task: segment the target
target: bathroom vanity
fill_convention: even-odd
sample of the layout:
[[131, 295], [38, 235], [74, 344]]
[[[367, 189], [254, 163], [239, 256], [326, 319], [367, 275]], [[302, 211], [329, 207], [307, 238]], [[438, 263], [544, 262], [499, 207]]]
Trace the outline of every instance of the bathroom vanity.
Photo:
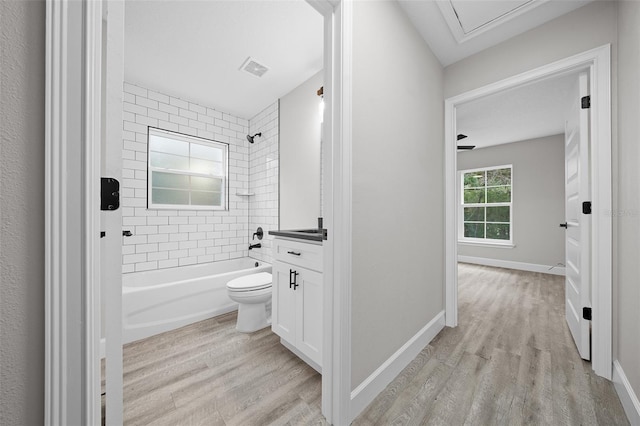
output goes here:
[[300, 231], [269, 231], [275, 238], [273, 242], [272, 287], [272, 331], [281, 337], [281, 343], [320, 373], [322, 366], [323, 317], [323, 283], [322, 270], [323, 260], [322, 233], [314, 230]]

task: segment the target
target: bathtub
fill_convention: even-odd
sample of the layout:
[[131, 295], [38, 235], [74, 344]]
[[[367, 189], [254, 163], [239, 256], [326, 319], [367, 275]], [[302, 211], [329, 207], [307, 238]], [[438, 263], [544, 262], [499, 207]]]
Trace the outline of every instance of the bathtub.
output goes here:
[[123, 342], [127, 343], [232, 311], [237, 309], [238, 305], [229, 299], [227, 294], [226, 283], [232, 279], [248, 274], [260, 272], [271, 272], [271, 265], [248, 258], [230, 260], [198, 265], [124, 274], [122, 307], [123, 313]]

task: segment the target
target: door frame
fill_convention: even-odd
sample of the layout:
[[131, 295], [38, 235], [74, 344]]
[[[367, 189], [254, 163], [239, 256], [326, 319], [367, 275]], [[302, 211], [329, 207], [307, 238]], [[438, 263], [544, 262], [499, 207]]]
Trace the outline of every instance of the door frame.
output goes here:
[[[45, 319], [45, 424], [99, 424], [101, 415], [100, 388], [100, 209], [100, 153], [102, 88], [102, 10], [107, 0], [80, 2], [72, 0], [46, 0], [45, 169]], [[329, 422], [338, 425], [350, 424], [350, 400], [351, 338], [350, 334], [351, 286], [351, 55], [352, 9], [351, 0], [306, 0], [324, 16], [325, 139], [327, 144], [323, 160], [323, 211], [329, 235], [324, 244], [324, 295], [325, 305], [322, 394], [322, 411]], [[80, 233], [71, 238], [67, 221], [70, 214], [79, 219]], [[70, 168], [66, 156], [74, 151], [83, 155], [76, 166]], [[82, 185], [82, 191], [77, 191], [74, 186]], [[76, 304], [67, 303], [71, 296]]]
[[592, 367], [595, 373], [610, 380], [612, 376], [612, 182], [611, 89], [611, 46], [608, 44], [525, 72], [449, 98], [445, 101], [445, 324], [450, 327], [457, 327], [458, 317], [457, 251], [458, 231], [457, 227], [458, 209], [457, 189], [456, 108], [460, 105], [509, 89], [553, 76], [584, 69], [589, 71], [592, 115], [590, 125], [590, 141], [593, 214], [591, 228], [591, 255], [592, 309], [593, 313], [592, 328]]

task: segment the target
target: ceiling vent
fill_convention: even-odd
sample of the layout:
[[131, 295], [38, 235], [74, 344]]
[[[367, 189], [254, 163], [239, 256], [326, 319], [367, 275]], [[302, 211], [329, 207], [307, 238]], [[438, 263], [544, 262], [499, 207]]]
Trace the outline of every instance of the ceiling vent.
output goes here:
[[260, 63], [254, 59], [249, 56], [244, 62], [239, 69], [253, 75], [258, 77], [262, 77], [269, 69], [268, 67]]

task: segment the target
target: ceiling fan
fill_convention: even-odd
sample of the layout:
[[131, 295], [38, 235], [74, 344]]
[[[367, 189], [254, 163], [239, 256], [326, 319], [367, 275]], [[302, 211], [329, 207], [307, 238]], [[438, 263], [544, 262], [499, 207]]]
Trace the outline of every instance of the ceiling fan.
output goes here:
[[[475, 148], [475, 145], [457, 145], [457, 149], [460, 150], [471, 150]], [[468, 137], [467, 135], [462, 134], [458, 134], [457, 137], [457, 141], [459, 141]]]

